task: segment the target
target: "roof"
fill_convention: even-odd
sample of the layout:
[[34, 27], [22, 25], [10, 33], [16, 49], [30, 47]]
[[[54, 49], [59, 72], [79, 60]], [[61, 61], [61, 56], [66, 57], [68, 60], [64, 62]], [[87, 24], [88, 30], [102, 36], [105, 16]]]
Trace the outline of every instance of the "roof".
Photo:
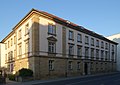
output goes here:
[[[65, 20], [52, 14], [48, 13], [47, 12], [34, 9], [32, 9], [19, 23], [13, 28], [13, 32], [22, 22], [22, 21], [26, 19], [27, 16], [29, 19], [28, 15], [30, 15], [32, 13], [36, 13], [40, 15], [48, 18], [53, 20], [54, 21], [58, 23], [66, 26], [76, 30], [84, 33], [92, 36], [106, 41], [109, 42], [116, 44], [119, 44], [115, 42], [108, 39], [103, 36], [98, 34], [83, 27], [71, 22], [67, 20]], [[5, 38], [2, 40], [3, 41]], [[6, 35], [6, 37], [7, 37], [7, 36]]]

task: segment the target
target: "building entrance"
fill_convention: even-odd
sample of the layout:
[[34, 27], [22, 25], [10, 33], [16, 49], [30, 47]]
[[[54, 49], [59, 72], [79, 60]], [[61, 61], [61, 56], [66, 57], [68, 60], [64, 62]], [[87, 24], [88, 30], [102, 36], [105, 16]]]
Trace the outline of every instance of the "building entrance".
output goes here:
[[86, 76], [88, 73], [88, 63], [84, 63], [84, 72]]

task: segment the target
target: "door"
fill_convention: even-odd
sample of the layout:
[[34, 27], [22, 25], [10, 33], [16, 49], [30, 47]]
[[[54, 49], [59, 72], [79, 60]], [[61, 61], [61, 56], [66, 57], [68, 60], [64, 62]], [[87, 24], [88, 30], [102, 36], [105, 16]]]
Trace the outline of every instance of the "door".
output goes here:
[[86, 63], [84, 63], [84, 72], [86, 76], [88, 73], [88, 64]]

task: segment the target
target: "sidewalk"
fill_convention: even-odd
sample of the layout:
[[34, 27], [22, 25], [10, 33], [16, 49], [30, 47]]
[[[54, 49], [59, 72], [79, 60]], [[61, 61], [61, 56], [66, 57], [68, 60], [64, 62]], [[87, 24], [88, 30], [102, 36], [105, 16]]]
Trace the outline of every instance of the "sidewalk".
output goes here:
[[108, 73], [100, 74], [92, 75], [80, 76], [74, 77], [60, 78], [56, 79], [44, 80], [35, 80], [27, 82], [19, 82], [11, 81], [7, 79], [6, 82], [6, 84], [1, 84], [4, 85], [34, 85], [35, 84], [48, 82], [59, 81], [72, 79], [81, 78], [92, 77], [97, 76], [108, 75], [117, 73], [119, 72], [111, 72], [113, 73]]

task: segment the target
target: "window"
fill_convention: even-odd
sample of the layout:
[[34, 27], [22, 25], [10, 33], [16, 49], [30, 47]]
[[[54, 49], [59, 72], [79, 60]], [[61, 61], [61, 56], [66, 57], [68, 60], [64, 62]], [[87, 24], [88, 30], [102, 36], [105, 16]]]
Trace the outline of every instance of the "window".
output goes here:
[[77, 36], [77, 42], [82, 42], [82, 36], [83, 35], [79, 34]]
[[14, 59], [16, 56], [16, 50], [14, 50]]
[[114, 53], [114, 45], [112, 45], [112, 50]]
[[13, 60], [13, 51], [10, 51], [8, 54], [8, 60], [9, 62]]
[[19, 49], [19, 53], [17, 54], [22, 55], [22, 44], [19, 44], [19, 48], [17, 49]]
[[7, 43], [5, 43], [5, 50], [7, 50]]
[[11, 37], [11, 47], [13, 44], [13, 39]]
[[55, 43], [56, 42], [48, 42], [48, 52], [51, 53], [55, 53], [56, 51], [56, 47], [54, 46], [56, 46]]
[[19, 30], [18, 35], [18, 39], [21, 39], [22, 36], [21, 31], [22, 30]]
[[7, 54], [5, 54], [5, 60], [7, 63]]
[[10, 65], [10, 72], [13, 72], [13, 68], [15, 68], [13, 66], [15, 65], [11, 64]]
[[105, 48], [106, 49], [108, 49], [108, 43], [106, 43]]
[[10, 59], [12, 62], [13, 58], [13, 51], [11, 51], [10, 54]]
[[77, 55], [78, 57], [82, 56], [82, 46], [77, 46]]
[[8, 40], [8, 49], [10, 46], [10, 42]]
[[94, 58], [94, 48], [91, 48], [91, 58]]
[[8, 61], [10, 61], [10, 52], [8, 52]]
[[73, 56], [74, 54], [74, 45], [73, 44], [69, 44], [69, 56]]
[[25, 27], [25, 35], [29, 34], [28, 30], [29, 28], [29, 24], [26, 24]]
[[16, 36], [14, 36], [14, 44], [16, 44]]
[[99, 40], [96, 40], [96, 47], [99, 47]]
[[29, 43], [28, 39], [25, 43], [25, 53], [28, 53], [29, 48], [28, 45], [29, 47]]
[[71, 70], [72, 70], [72, 61], [69, 61], [68, 64], [68, 69]]
[[55, 70], [54, 69], [54, 60], [49, 60], [49, 71]]
[[48, 34], [55, 35], [56, 35], [56, 26], [52, 24], [49, 24], [48, 27]]
[[89, 40], [88, 36], [85, 36], [85, 44], [89, 44]]
[[102, 40], [101, 44], [101, 48], [104, 48], [104, 42]]
[[91, 45], [94, 46], [94, 38], [91, 38]]
[[111, 60], [114, 61], [114, 54], [116, 53], [112, 52], [111, 55]]
[[102, 61], [104, 57], [104, 52], [105, 51], [101, 50], [101, 57]]
[[96, 49], [96, 59], [99, 59], [99, 51], [100, 50]]
[[107, 61], [108, 57], [108, 51], [105, 51], [105, 58]]
[[77, 62], [77, 70], [80, 70], [80, 62]]
[[75, 40], [73, 39], [74, 37], [73, 31], [70, 31], [69, 29], [69, 40]]
[[85, 47], [85, 58], [88, 58], [89, 56], [89, 48], [87, 47]]

